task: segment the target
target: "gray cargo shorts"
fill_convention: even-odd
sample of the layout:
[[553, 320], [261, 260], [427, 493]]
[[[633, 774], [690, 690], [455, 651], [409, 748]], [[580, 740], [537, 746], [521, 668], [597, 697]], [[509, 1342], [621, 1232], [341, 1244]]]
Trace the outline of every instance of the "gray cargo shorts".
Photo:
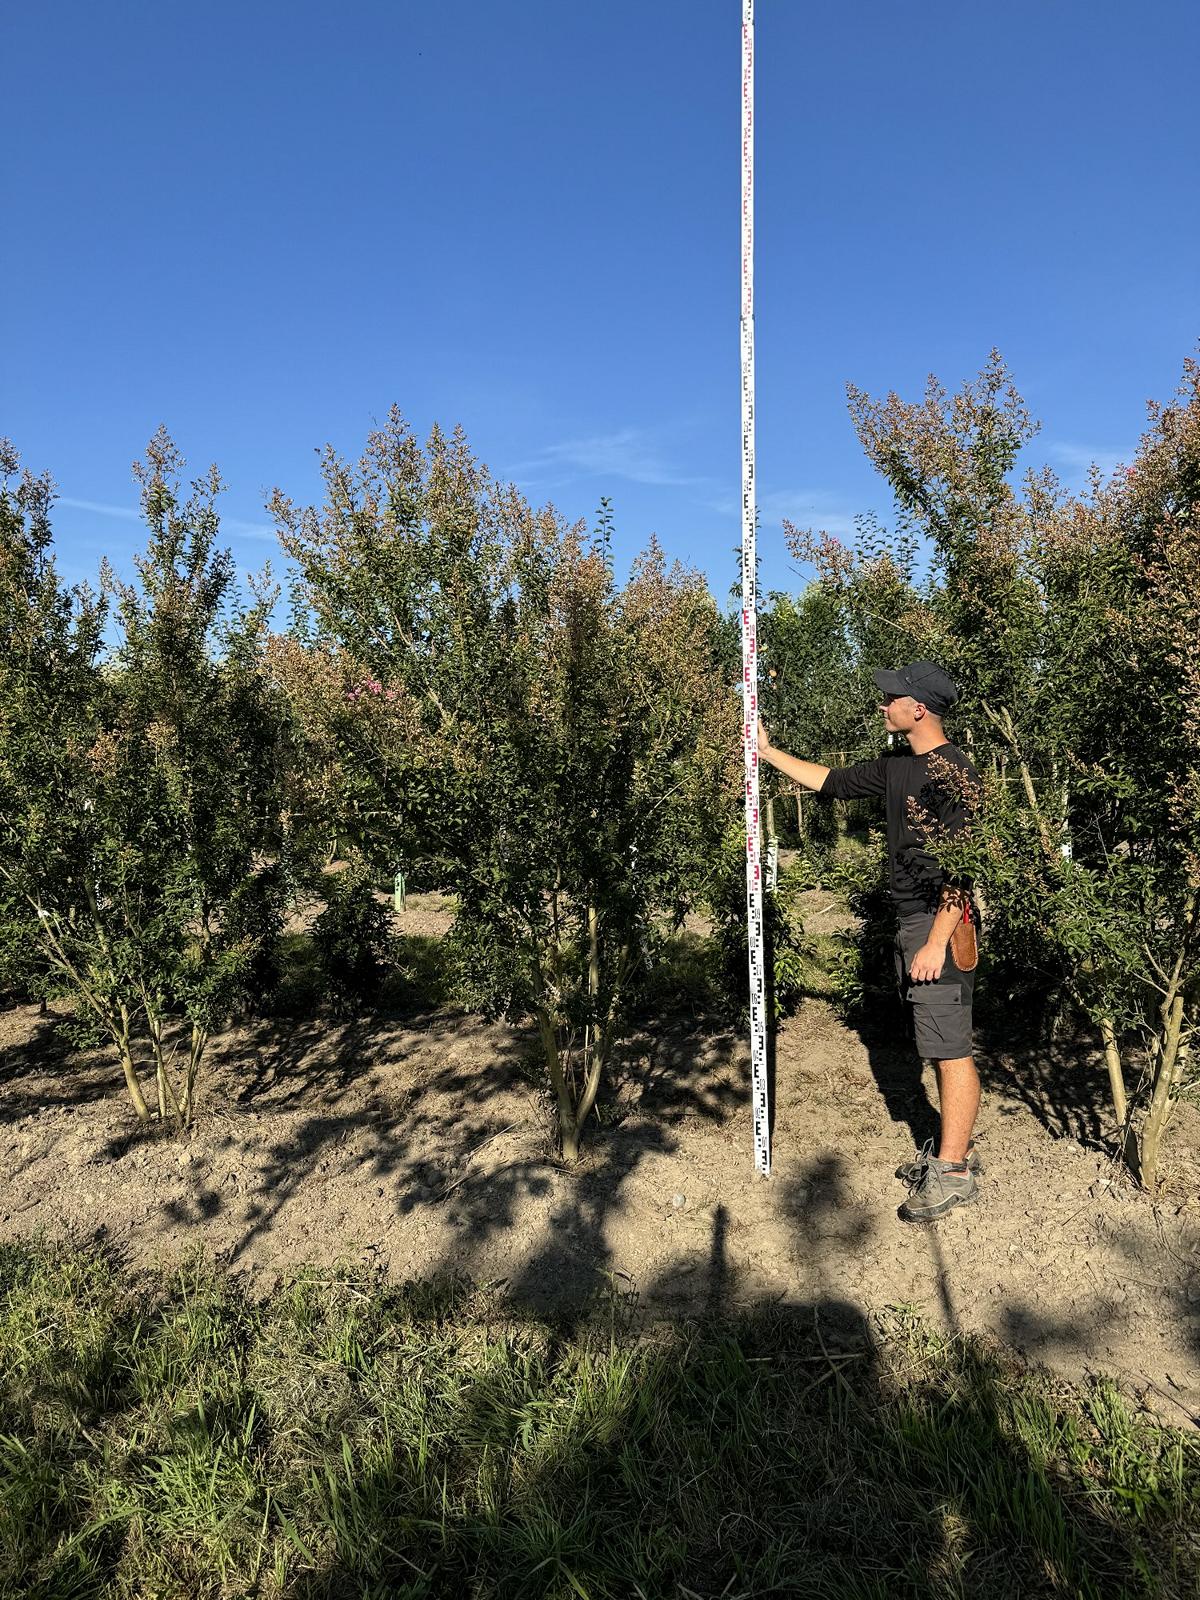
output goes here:
[[912, 1021], [917, 1051], [922, 1057], [935, 1060], [956, 1059], [972, 1055], [972, 1006], [975, 972], [962, 972], [955, 963], [949, 945], [941, 975], [936, 981], [915, 983], [911, 977], [911, 961], [927, 940], [934, 921], [934, 912], [900, 919], [895, 938], [895, 966], [900, 996], [907, 1004]]

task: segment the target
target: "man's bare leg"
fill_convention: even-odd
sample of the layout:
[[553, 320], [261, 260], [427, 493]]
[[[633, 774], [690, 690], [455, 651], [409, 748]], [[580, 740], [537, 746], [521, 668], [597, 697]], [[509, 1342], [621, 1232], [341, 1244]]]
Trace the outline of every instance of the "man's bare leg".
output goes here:
[[939, 1159], [958, 1163], [964, 1161], [980, 1103], [980, 1083], [973, 1056], [933, 1061], [937, 1082], [941, 1120]]

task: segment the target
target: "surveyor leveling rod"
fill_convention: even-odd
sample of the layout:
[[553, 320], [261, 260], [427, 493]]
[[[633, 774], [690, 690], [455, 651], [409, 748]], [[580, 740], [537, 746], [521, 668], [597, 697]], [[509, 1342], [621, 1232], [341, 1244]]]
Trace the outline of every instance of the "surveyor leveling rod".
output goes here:
[[742, 475], [742, 636], [747, 898], [753, 1131], [756, 1170], [770, 1174], [770, 1152], [766, 1030], [767, 1013], [764, 950], [763, 881], [759, 839], [759, 785], [757, 736], [756, 541], [753, 278], [753, 90], [754, 34], [753, 0], [743, 0], [742, 73], [741, 363]]

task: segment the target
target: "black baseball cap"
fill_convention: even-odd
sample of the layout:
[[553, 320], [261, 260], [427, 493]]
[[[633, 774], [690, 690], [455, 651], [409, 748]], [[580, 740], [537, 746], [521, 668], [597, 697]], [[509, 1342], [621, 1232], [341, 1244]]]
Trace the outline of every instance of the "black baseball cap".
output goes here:
[[959, 698], [959, 691], [951, 678], [933, 662], [917, 661], [896, 669], [878, 669], [873, 672], [874, 682], [883, 693], [901, 696], [910, 696], [936, 715], [942, 716], [955, 705]]

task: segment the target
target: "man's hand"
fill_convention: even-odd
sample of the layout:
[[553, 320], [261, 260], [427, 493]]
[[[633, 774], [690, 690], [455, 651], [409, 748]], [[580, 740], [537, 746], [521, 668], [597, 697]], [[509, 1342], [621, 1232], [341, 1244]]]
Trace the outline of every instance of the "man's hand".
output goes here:
[[939, 978], [945, 965], [946, 947], [930, 941], [922, 946], [913, 958], [911, 966], [911, 975], [914, 982], [933, 982]]
[[760, 759], [768, 762], [793, 782], [819, 792], [830, 770], [822, 765], [797, 758], [772, 745], [766, 728], [759, 717], [757, 724], [757, 748]]

